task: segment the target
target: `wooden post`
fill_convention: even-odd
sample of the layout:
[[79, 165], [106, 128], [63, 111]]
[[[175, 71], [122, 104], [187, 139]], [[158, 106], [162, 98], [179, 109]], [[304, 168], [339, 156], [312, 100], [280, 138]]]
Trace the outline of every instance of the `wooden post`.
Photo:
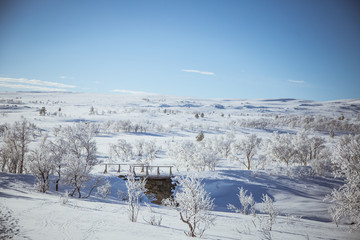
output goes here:
[[149, 166], [146, 166], [146, 176], [149, 176], [149, 171], [148, 170]]
[[172, 166], [170, 166], [170, 178], [172, 175]]
[[160, 167], [158, 165], [157, 170], [157, 176], [160, 176]]
[[120, 173], [120, 163], [118, 166], [118, 171], [116, 172]]
[[133, 171], [134, 177], [136, 177], [135, 165], [134, 167], [133, 165], [133, 169], [132, 167]]
[[108, 173], [107, 172], [107, 164], [105, 164], [105, 167], [104, 174]]

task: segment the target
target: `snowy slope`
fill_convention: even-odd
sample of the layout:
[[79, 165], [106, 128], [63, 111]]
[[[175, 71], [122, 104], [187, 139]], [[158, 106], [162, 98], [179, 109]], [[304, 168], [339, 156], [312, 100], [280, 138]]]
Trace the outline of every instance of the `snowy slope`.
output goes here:
[[[205, 99], [152, 95], [102, 95], [79, 93], [40, 93], [21, 92], [17, 93], [0, 93], [0, 124], [10, 124], [24, 117], [45, 132], [51, 133], [54, 127], [70, 125], [82, 121], [96, 123], [102, 126], [108, 122], [127, 120], [149, 126], [150, 131], [137, 133], [115, 132], [101, 132], [96, 138], [99, 159], [103, 162], [109, 162], [109, 144], [114, 144], [120, 138], [132, 143], [138, 140], [154, 140], [161, 149], [153, 164], [174, 164], [174, 160], [167, 156], [166, 151], [170, 142], [187, 140], [194, 141], [199, 131], [203, 130], [207, 138], [233, 133], [239, 138], [252, 132], [265, 139], [270, 137], [273, 131], [295, 133], [301, 129], [285, 122], [286, 116], [301, 117], [313, 115], [336, 119], [343, 115], [347, 124], [359, 124], [360, 100], [345, 100], [326, 102], [320, 102], [292, 99], [263, 99], [253, 100], [231, 99]], [[181, 222], [176, 211], [163, 206], [152, 205], [155, 213], [163, 216], [162, 226], [158, 227], [147, 224], [145, 220], [150, 214], [144, 205], [141, 211], [138, 223], [130, 223], [127, 217], [126, 204], [118, 197], [117, 190], [125, 190], [125, 183], [116, 177], [116, 169], [105, 175], [112, 185], [110, 198], [104, 200], [93, 196], [88, 199], [70, 199], [67, 204], [62, 204], [60, 200], [67, 186], [61, 186], [60, 193], [55, 192], [52, 184], [50, 192], [43, 194], [36, 192], [33, 187], [35, 180], [31, 175], [19, 175], [0, 173], [0, 201], [2, 232], [0, 236], [7, 238], [13, 234], [18, 239], [118, 239], [119, 237], [133, 239], [185, 239], [186, 225]], [[205, 232], [204, 239], [264, 239], [263, 234], [254, 227], [254, 217], [230, 212], [227, 208], [228, 203], [239, 205], [237, 197], [238, 187], [243, 187], [253, 194], [256, 202], [261, 202], [261, 194], [267, 194], [275, 200], [275, 205], [281, 215], [271, 232], [273, 239], [353, 239], [360, 239], [359, 232], [349, 233], [346, 225], [335, 226], [327, 210], [329, 203], [323, 200], [326, 195], [343, 184], [343, 180], [329, 177], [291, 175], [288, 171], [275, 164], [267, 170], [246, 171], [240, 163], [222, 159], [214, 172], [203, 172], [199, 173], [216, 206], [213, 213], [217, 216], [216, 225]], [[320, 130], [313, 133], [329, 140], [328, 131]], [[93, 175], [103, 176], [103, 166], [96, 166]], [[39, 109], [46, 106], [47, 116], [39, 116]], [[195, 113], [204, 113], [204, 118], [195, 119]], [[336, 134], [347, 134], [348, 130], [339, 129]], [[176, 175], [186, 174], [184, 170], [174, 171]], [[95, 110], [95, 114], [88, 114], [91, 107]], [[259, 203], [256, 208], [258, 213], [261, 206]], [[272, 124], [260, 125], [268, 122]]]

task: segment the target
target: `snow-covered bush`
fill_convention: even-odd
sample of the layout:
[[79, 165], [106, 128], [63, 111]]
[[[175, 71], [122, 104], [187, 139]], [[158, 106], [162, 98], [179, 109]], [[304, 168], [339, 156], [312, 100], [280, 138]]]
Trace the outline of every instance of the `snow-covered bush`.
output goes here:
[[251, 212], [254, 216], [255, 214], [255, 202], [251, 192], [248, 196], [247, 194], [246, 196], [247, 190], [244, 190], [242, 186], [240, 189], [239, 187], [239, 194], [237, 194], [239, 200], [241, 205], [240, 208], [238, 208], [231, 204], [228, 204], [228, 209], [247, 215], [248, 214]]
[[[252, 168], [252, 160], [254, 156], [255, 155], [261, 141], [261, 138], [258, 138], [255, 134], [251, 134], [244, 139], [235, 142], [232, 149], [233, 151], [233, 155], [232, 153], [233, 158], [239, 161], [249, 170]], [[239, 155], [243, 155], [243, 158], [240, 158]]]
[[162, 221], [162, 217], [160, 214], [159, 216], [155, 215], [150, 204], [146, 203], [144, 204], [146, 205], [150, 215], [149, 219], [145, 219], [144, 217], [144, 221], [151, 225], [158, 226], [160, 226]]
[[110, 193], [111, 185], [109, 181], [107, 181], [109, 180], [105, 181], [105, 183], [97, 187], [97, 191], [96, 195], [102, 197], [100, 198], [106, 199], [106, 198]]
[[346, 183], [338, 189], [334, 189], [332, 193], [328, 197], [333, 204], [330, 208], [330, 212], [333, 218], [336, 223], [343, 219], [350, 220], [353, 224], [352, 229], [360, 229], [360, 135], [353, 136], [349, 135], [340, 138], [337, 144], [332, 162], [335, 167], [335, 176], [340, 177], [345, 177]]
[[146, 191], [145, 185], [146, 183], [146, 179], [141, 179], [137, 180], [132, 172], [130, 172], [127, 176], [126, 187], [127, 185], [128, 195], [128, 210], [129, 220], [132, 222], [136, 222], [140, 208], [140, 200], [142, 196]]
[[205, 136], [204, 135], [203, 131], [200, 131], [196, 137], [196, 141], [200, 142], [201, 141], [203, 140]]
[[201, 237], [206, 229], [213, 225], [215, 218], [209, 211], [213, 209], [214, 205], [213, 200], [210, 196], [205, 190], [200, 180], [193, 176], [189, 175], [185, 177], [180, 177], [176, 179], [178, 183], [178, 188], [174, 196], [174, 202], [173, 206], [176, 206], [177, 211], [179, 212], [181, 221], [187, 224], [190, 230], [185, 235], [192, 237]]
[[63, 196], [60, 197], [60, 202], [62, 205], [66, 205], [68, 203], [69, 199], [69, 194], [67, 190], [66, 190], [63, 195]]
[[262, 197], [262, 207], [261, 212], [267, 214], [268, 214], [268, 216], [266, 224], [268, 230], [271, 231], [272, 229], [273, 224], [276, 222], [276, 218], [278, 214], [278, 213], [273, 204], [273, 202], [271, 198], [266, 194], [263, 194]]

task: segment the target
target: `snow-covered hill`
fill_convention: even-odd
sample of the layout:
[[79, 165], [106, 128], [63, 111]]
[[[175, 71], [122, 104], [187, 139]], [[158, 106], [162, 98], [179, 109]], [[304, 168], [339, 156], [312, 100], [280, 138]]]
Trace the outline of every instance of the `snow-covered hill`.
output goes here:
[[[79, 122], [96, 123], [100, 130], [95, 139], [97, 147], [97, 157], [102, 164], [111, 161], [109, 152], [110, 144], [116, 144], [119, 139], [124, 139], [128, 142], [134, 144], [138, 141], [154, 141], [158, 147], [158, 154], [151, 164], [158, 165], [177, 165], [177, 160], [169, 156], [169, 148], [172, 144], [184, 141], [196, 142], [195, 137], [203, 130], [206, 140], [231, 135], [239, 139], [252, 133], [262, 138], [264, 143], [273, 136], [273, 132], [296, 134], [306, 128], [310, 135], [324, 138], [330, 147], [339, 136], [350, 133], [359, 133], [360, 100], [343, 100], [327, 102], [320, 102], [292, 99], [263, 99], [253, 100], [231, 99], [206, 99], [153, 95], [103, 95], [79, 93], [46, 93], [18, 92], [18, 93], [0, 93], [0, 124], [10, 124], [24, 117], [36, 126], [42, 134], [47, 133], [52, 138], [54, 129], [60, 126], [72, 126]], [[329, 173], [322, 176], [314, 174], [310, 167], [286, 166], [274, 162], [263, 147], [255, 156], [256, 164], [252, 170], [246, 170], [240, 162], [231, 159], [221, 158], [214, 171], [196, 171], [205, 185], [205, 189], [214, 199], [215, 207], [213, 213], [216, 217], [215, 225], [205, 232], [204, 239], [265, 239], [270, 236], [259, 230], [255, 217], [232, 212], [227, 208], [227, 204], [240, 205], [237, 196], [239, 187], [243, 187], [253, 194], [257, 213], [261, 217], [261, 196], [266, 193], [273, 199], [280, 215], [271, 232], [272, 239], [360, 239], [360, 232], [349, 233], [347, 222], [343, 222], [338, 228], [332, 221], [328, 209], [330, 203], [323, 198], [343, 184], [345, 180], [333, 178]], [[105, 200], [94, 195], [84, 199], [71, 198], [64, 204], [64, 192], [70, 186], [60, 185], [60, 191], [56, 193], [53, 181], [47, 193], [40, 193], [33, 188], [36, 180], [30, 173], [22, 174], [0, 173], [0, 237], [7, 239], [13, 237], [17, 239], [116, 239], [120, 238], [139, 239], [185, 239], [186, 224], [182, 223], [177, 212], [173, 209], [152, 204], [152, 214], [144, 204], [140, 211], [139, 221], [135, 223], [129, 221], [127, 215], [127, 205], [119, 196], [119, 191], [126, 191], [125, 182], [117, 177], [116, 166], [103, 175], [104, 165], [96, 165], [91, 173], [95, 176], [105, 177], [111, 184], [111, 193]], [[153, 214], [163, 217], [161, 226], [151, 226], [146, 221]], [[120, 125], [128, 121], [134, 126], [138, 126], [141, 130], [124, 131]], [[178, 166], [174, 171], [174, 175], [185, 175], [187, 170]], [[35, 148], [39, 139], [31, 142], [29, 149]], [[329, 138], [329, 130], [335, 131], [335, 138]], [[45, 116], [41, 116], [39, 112], [44, 106], [46, 110]], [[86, 186], [82, 191], [88, 193], [91, 186]], [[266, 162], [262, 162], [260, 155], [266, 156]]]

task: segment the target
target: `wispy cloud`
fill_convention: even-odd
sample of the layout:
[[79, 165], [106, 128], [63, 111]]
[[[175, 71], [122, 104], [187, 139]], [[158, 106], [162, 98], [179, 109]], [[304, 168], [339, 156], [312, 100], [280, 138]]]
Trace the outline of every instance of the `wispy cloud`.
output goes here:
[[183, 69], [182, 70], [183, 72], [187, 72], [196, 73], [204, 75], [215, 75], [215, 73], [211, 72], [201, 71], [197, 70]]
[[141, 95], [145, 94], [150, 95], [157, 95], [154, 93], [152, 93], [140, 91], [125, 90], [119, 89], [115, 89], [111, 91], [113, 92], [126, 94]]
[[0, 83], [18, 83], [34, 85], [43, 86], [57, 87], [64, 88], [75, 88], [77, 87], [73, 85], [69, 85], [55, 82], [44, 81], [35, 79], [17, 78], [10, 78], [0, 77]]
[[63, 76], [59, 76], [60, 79], [74, 79], [74, 77], [70, 77], [62, 75]]
[[35, 86], [27, 85], [17, 84], [13, 84], [4, 82], [0, 82], [0, 86], [3, 87], [18, 89], [29, 89], [35, 91], [67, 91], [66, 89], [54, 88], [47, 87]]
[[0, 86], [9, 88], [18, 89], [29, 89], [37, 91], [67, 91], [66, 88], [75, 88], [77, 87], [73, 85], [61, 84], [63, 83], [45, 81], [34, 79], [18, 78], [0, 77]]
[[288, 82], [299, 84], [303, 84], [306, 82], [304, 81], [292, 80], [288, 80]]

